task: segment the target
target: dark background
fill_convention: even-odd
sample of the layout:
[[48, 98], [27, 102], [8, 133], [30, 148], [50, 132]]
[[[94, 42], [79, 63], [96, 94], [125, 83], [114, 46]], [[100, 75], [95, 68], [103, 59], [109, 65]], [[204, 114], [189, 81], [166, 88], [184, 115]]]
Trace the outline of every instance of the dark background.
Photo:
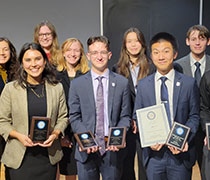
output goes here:
[[[118, 61], [121, 46], [124, 32], [131, 27], [136, 27], [141, 30], [144, 34], [148, 46], [150, 40], [152, 36], [158, 32], [164, 31], [168, 32], [172, 34], [177, 38], [179, 45], [179, 53], [177, 59], [189, 53], [189, 47], [185, 43], [186, 32], [191, 25], [199, 24], [199, 20], [200, 2], [199, 0], [104, 0], [103, 4], [104, 8], [103, 14], [104, 14], [103, 24], [104, 28], [104, 35], [108, 37], [111, 43], [111, 48], [113, 55], [109, 65], [110, 67]], [[203, 24], [210, 30], [210, 15], [209, 11], [210, 7], [210, 0], [203, 0]], [[207, 53], [210, 53], [209, 46], [207, 49]]]

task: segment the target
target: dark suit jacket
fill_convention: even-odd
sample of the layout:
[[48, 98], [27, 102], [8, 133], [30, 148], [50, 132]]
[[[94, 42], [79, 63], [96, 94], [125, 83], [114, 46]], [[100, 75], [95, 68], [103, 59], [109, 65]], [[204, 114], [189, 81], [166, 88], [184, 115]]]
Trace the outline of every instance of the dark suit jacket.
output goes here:
[[[91, 73], [92, 72], [88, 72], [88, 73], [73, 80], [71, 83], [69, 94], [69, 101], [68, 101], [70, 109], [70, 121], [72, 128], [75, 133], [90, 131], [94, 133], [96, 124], [96, 111], [92, 80]], [[131, 118], [130, 101], [130, 92], [128, 86], [128, 80], [122, 76], [117, 74], [111, 71], [109, 72], [108, 103], [108, 112], [109, 124], [111, 128], [116, 126], [121, 127], [129, 127]], [[75, 158], [81, 162], [85, 162], [89, 155], [85, 152], [79, 152], [78, 147], [75, 154]], [[114, 156], [118, 154], [113, 152]]]
[[[198, 88], [194, 79], [175, 71], [173, 102], [173, 107], [174, 121], [178, 122], [187, 126], [190, 127], [190, 135], [188, 139], [189, 148], [188, 152], [182, 153], [176, 156], [171, 154], [171, 157], [176, 159], [182, 162], [188, 167], [192, 167], [195, 162], [195, 156], [194, 145], [192, 140], [198, 128], [199, 122], [199, 93]], [[136, 98], [133, 118], [137, 120], [135, 111], [138, 109], [148, 107], [156, 104], [155, 90], [155, 86], [154, 79], [155, 73], [143, 79], [138, 82], [137, 94]], [[152, 154], [157, 153], [153, 151], [149, 148], [143, 148], [143, 160], [145, 167]]]
[[[193, 77], [193, 76], [190, 64], [190, 54], [188, 54], [188, 55], [181, 58], [175, 61], [177, 64], [178, 62], [179, 66], [180, 64], [183, 70], [183, 73], [189, 76]], [[210, 70], [210, 56], [208, 55], [206, 55], [206, 63], [205, 72], [209, 70]]]

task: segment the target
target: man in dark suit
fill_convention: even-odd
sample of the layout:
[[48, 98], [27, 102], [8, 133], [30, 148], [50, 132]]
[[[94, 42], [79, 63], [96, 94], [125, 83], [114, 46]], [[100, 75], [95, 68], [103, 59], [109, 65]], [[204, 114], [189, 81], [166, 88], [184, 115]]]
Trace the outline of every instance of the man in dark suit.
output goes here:
[[162, 144], [156, 144], [149, 147], [143, 148], [143, 162], [146, 168], [148, 180], [174, 180], [181, 179], [190, 180], [192, 175], [192, 167], [195, 162], [195, 152], [193, 139], [197, 131], [199, 123], [199, 93], [198, 88], [194, 79], [178, 72], [173, 67], [173, 61], [177, 56], [177, 46], [176, 39], [169, 33], [162, 32], [157, 34], [151, 39], [150, 44], [151, 57], [153, 62], [157, 69], [157, 72], [143, 79], [138, 82], [133, 119], [136, 120], [136, 110], [154, 105], [164, 103], [161, 100], [161, 81], [162, 75], [168, 79], [165, 81], [168, 91], [168, 101], [166, 102], [169, 106], [170, 115], [168, 117], [171, 124], [175, 121], [190, 127], [190, 134], [185, 145], [183, 150], [181, 151], [176, 148]]
[[[210, 56], [205, 53], [207, 47], [210, 43], [210, 33], [208, 29], [205, 26], [201, 25], [195, 25], [191, 27], [190, 27], [186, 35], [186, 44], [190, 49], [190, 53], [187, 55], [176, 61], [175, 62], [179, 64], [182, 68], [183, 69], [183, 73], [192, 77], [196, 78], [195, 71], [196, 73], [196, 64], [194, 63], [199, 63], [200, 77], [197, 79], [198, 87], [200, 83], [200, 79], [206, 71], [210, 70]], [[199, 128], [195, 137], [196, 157], [201, 173], [202, 175], [201, 163], [202, 165], [203, 147], [203, 142], [205, 135], [203, 131], [202, 130], [201, 125], [199, 125]]]
[[[103, 136], [103, 142], [105, 137], [108, 136], [109, 127], [129, 127], [131, 118], [130, 101], [130, 93], [128, 85], [128, 80], [122, 76], [113, 72], [108, 69], [108, 62], [111, 57], [112, 53], [110, 52], [108, 39], [104, 36], [97, 36], [95, 37], [90, 37], [87, 42], [88, 48], [87, 56], [91, 63], [91, 70], [86, 74], [73, 80], [71, 84], [69, 96], [70, 118], [72, 129], [75, 133], [79, 133], [89, 131], [93, 132], [96, 138], [98, 137], [97, 130], [98, 118], [99, 116], [97, 112], [99, 108], [97, 105], [97, 88], [100, 83], [98, 77], [102, 77], [104, 107], [103, 112], [104, 131]], [[106, 147], [105, 154], [101, 153], [103, 146], [99, 147], [91, 147], [82, 152], [78, 146], [76, 149], [75, 157], [77, 161], [78, 176], [80, 180], [96, 180], [100, 178], [100, 173], [104, 180], [112, 179], [113, 180], [119, 180], [122, 172], [122, 163], [123, 157], [120, 150], [115, 146]]]

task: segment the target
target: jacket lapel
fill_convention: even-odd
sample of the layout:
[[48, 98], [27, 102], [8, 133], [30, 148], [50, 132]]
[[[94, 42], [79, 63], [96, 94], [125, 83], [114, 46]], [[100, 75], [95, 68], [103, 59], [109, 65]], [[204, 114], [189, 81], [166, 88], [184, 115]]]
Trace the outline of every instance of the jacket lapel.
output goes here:
[[178, 104], [178, 99], [180, 95], [180, 91], [182, 84], [181, 76], [175, 71], [174, 87], [173, 102], [173, 111], [174, 117], [175, 117]]

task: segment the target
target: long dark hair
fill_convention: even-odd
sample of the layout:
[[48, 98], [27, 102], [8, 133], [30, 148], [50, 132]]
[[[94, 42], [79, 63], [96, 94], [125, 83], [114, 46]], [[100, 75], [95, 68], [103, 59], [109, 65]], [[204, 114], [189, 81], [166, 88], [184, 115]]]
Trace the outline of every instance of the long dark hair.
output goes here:
[[42, 73], [42, 79], [43, 81], [47, 80], [48, 82], [49, 83], [54, 85], [58, 83], [57, 79], [56, 81], [55, 70], [52, 64], [50, 64], [50, 63], [45, 52], [39, 44], [35, 43], [25, 43], [22, 48], [21, 50], [18, 58], [20, 65], [18, 72], [18, 79], [17, 79], [20, 86], [23, 86], [21, 87], [25, 88], [27, 84], [28, 86], [27, 78], [27, 74], [22, 65], [22, 62], [24, 54], [30, 49], [36, 50], [40, 52], [42, 55], [46, 64], [44, 69]]
[[138, 55], [138, 60], [140, 67], [140, 71], [139, 71], [137, 79], [141, 79], [145, 77], [149, 74], [149, 61], [146, 54], [147, 47], [146, 46], [146, 42], [143, 33], [138, 29], [134, 27], [131, 27], [124, 33], [122, 46], [121, 48], [120, 57], [117, 64], [118, 72], [120, 74], [128, 78], [129, 74], [129, 68], [130, 56], [127, 50], [126, 45], [126, 39], [128, 34], [132, 32], [136, 33], [138, 40], [141, 43], [142, 47]]
[[4, 41], [8, 44], [10, 51], [10, 58], [6, 63], [4, 66], [4, 67], [7, 72], [7, 81], [11, 81], [15, 79], [15, 75], [17, 70], [19, 66], [19, 64], [17, 60], [17, 55], [16, 50], [14, 46], [8, 38], [4, 37], [0, 37], [0, 42]]

